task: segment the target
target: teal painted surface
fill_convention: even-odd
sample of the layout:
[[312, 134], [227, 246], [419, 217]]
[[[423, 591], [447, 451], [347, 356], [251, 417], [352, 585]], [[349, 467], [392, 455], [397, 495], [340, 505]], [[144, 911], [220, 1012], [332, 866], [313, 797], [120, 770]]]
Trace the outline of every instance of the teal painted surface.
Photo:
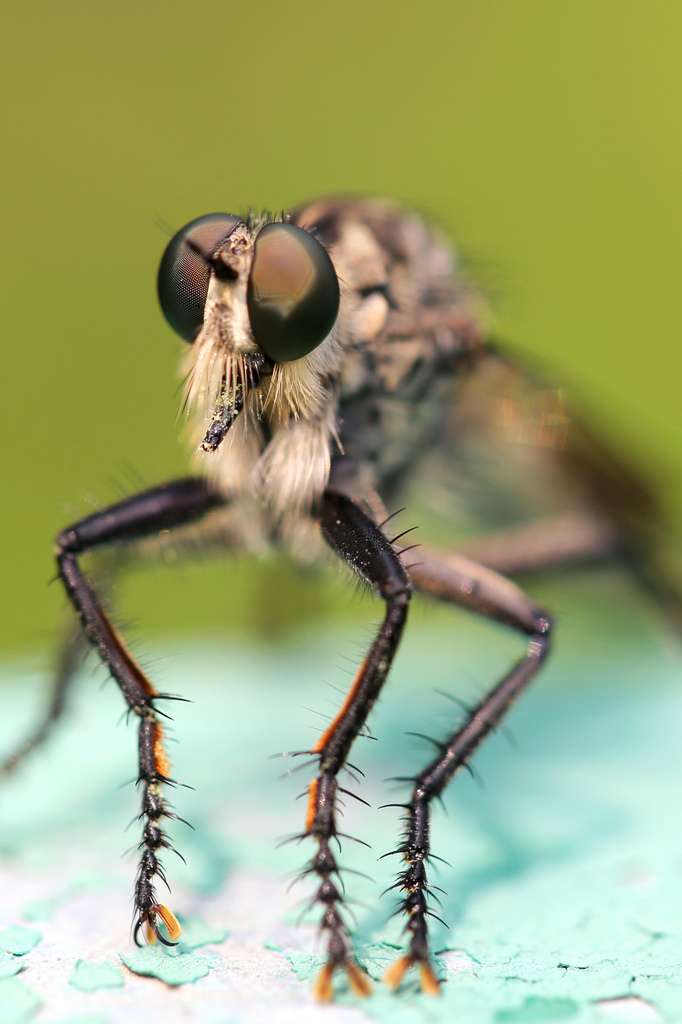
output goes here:
[[15, 978], [6, 978], [0, 981], [0, 1018], [4, 1024], [26, 1024], [33, 1019], [40, 1006], [41, 1001], [38, 995], [27, 984]]
[[41, 932], [33, 928], [27, 927], [20, 925], [13, 926], [0, 930], [0, 948], [15, 955], [20, 956], [25, 954], [35, 947], [42, 937]]
[[147, 977], [155, 978], [172, 987], [192, 983], [207, 975], [212, 966], [208, 958], [189, 954], [183, 954], [171, 955], [152, 948], [144, 948], [131, 952], [121, 953], [121, 959], [124, 964], [132, 973]]
[[15, 975], [21, 971], [23, 966], [20, 958], [4, 950], [0, 950], [0, 978], [6, 978]]
[[[650, 1013], [634, 1020], [677, 1020], [682, 1014], [682, 818], [677, 811], [682, 774], [680, 656], [664, 637], [598, 651], [588, 636], [582, 648], [560, 650], [545, 677], [509, 717], [514, 746], [500, 733], [474, 762], [485, 788], [463, 775], [446, 796], [447, 813], [435, 810], [434, 851], [452, 863], [437, 867], [432, 880], [446, 890], [441, 912], [451, 929], [434, 924], [433, 939], [446, 981], [439, 1001], [421, 996], [412, 977], [396, 997], [377, 982], [374, 995], [361, 1005], [341, 989], [337, 1005], [321, 1010], [310, 1002], [308, 978], [317, 963], [315, 916], [296, 926], [312, 886], [302, 884], [286, 894], [288, 880], [313, 852], [311, 842], [276, 848], [276, 840], [300, 830], [305, 807], [294, 799], [308, 780], [306, 772], [279, 780], [291, 763], [268, 755], [307, 747], [342, 698], [335, 688], [348, 676], [329, 665], [358, 650], [337, 633], [315, 646], [266, 653], [228, 646], [181, 647], [154, 671], [163, 688], [189, 696], [194, 703], [174, 706], [174, 774], [195, 789], [173, 791], [177, 810], [197, 831], [174, 826], [173, 837], [188, 866], [168, 854], [164, 860], [173, 891], [165, 901], [187, 920], [186, 948], [200, 945], [208, 975], [174, 988], [173, 1003], [167, 986], [124, 970], [122, 988], [84, 993], [67, 984], [76, 959], [120, 962], [117, 952], [132, 953], [129, 926], [134, 859], [119, 854], [136, 840], [136, 823], [125, 837], [123, 828], [138, 810], [134, 787], [119, 787], [134, 771], [135, 735], [121, 720], [121, 701], [111, 684], [100, 690], [101, 675], [83, 672], [71, 716], [50, 742], [0, 794], [0, 883], [6, 896], [0, 926], [19, 925], [47, 900], [42, 942], [23, 957], [22, 985], [40, 995], [53, 1016], [90, 1012], [106, 1013], [113, 1023], [154, 1019], [223, 1022], [298, 1021], [491, 1022], [618, 1019], [617, 1012]], [[345, 844], [342, 861], [375, 880], [345, 876], [349, 895], [356, 899], [358, 952], [377, 979], [400, 947], [400, 922], [388, 921], [393, 901], [378, 894], [392, 882], [391, 860], [376, 861], [396, 844], [397, 811], [375, 808], [400, 797], [386, 777], [415, 770], [427, 755], [426, 746], [404, 732], [417, 729], [440, 737], [452, 724], [457, 708], [434, 689], [473, 700], [521, 649], [519, 643], [499, 630], [453, 627], [452, 636], [423, 624], [407, 639], [389, 687], [371, 722], [377, 742], [359, 741], [351, 759], [367, 774], [360, 791], [372, 810], [349, 801], [343, 826], [373, 847]], [[44, 679], [25, 675], [19, 688], [4, 687], [0, 740], [5, 747], [33, 714]], [[151, 953], [173, 973], [178, 956]]]
[[79, 959], [75, 964], [69, 983], [79, 989], [90, 992], [100, 988], [115, 988], [120, 987], [124, 984], [120, 968], [108, 962], [98, 963], [88, 963]]

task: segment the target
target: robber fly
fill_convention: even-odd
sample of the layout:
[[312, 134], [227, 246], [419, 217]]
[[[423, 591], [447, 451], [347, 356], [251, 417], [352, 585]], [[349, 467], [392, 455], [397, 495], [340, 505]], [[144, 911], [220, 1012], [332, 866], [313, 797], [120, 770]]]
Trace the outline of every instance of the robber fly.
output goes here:
[[[486, 331], [481, 301], [459, 267], [452, 247], [416, 214], [386, 200], [320, 199], [286, 216], [211, 214], [192, 221], [173, 236], [161, 260], [157, 286], [164, 317], [187, 345], [182, 368], [194, 456], [195, 475], [152, 488], [88, 516], [64, 530], [57, 539], [58, 570], [85, 636], [110, 671], [139, 727], [139, 780], [142, 790], [140, 862], [135, 887], [135, 936], [172, 945], [181, 933], [176, 917], [157, 897], [157, 882], [165, 878], [159, 855], [170, 845], [164, 822], [175, 817], [166, 795], [170, 772], [158, 702], [164, 698], [132, 656], [80, 561], [84, 554], [109, 547], [144, 546], [148, 553], [166, 548], [281, 545], [306, 560], [328, 545], [385, 603], [385, 616], [338, 712], [310, 751], [315, 765], [302, 835], [316, 844], [302, 875], [314, 877], [327, 958], [313, 988], [318, 999], [332, 999], [335, 971], [345, 972], [352, 989], [363, 996], [371, 987], [353, 952], [337, 859], [339, 776], [389, 673], [414, 589], [495, 620], [525, 636], [525, 654], [440, 743], [431, 761], [415, 776], [397, 849], [402, 861], [396, 882], [409, 945], [385, 976], [396, 989], [412, 964], [418, 967], [424, 992], [439, 992], [428, 941], [431, 806], [523, 692], [549, 655], [552, 617], [505, 576], [580, 559], [618, 558], [630, 567], [661, 604], [679, 616], [680, 594], [659, 576], [654, 563], [662, 515], [648, 489], [565, 412], [560, 393], [544, 386], [494, 346]], [[488, 476], [506, 476], [522, 476], [531, 490], [564, 494], [559, 508], [542, 501], [543, 519], [493, 536], [462, 555], [423, 546], [409, 557], [392, 530], [390, 511], [416, 468], [434, 454], [465, 466], [485, 448]], [[72, 668], [70, 654], [58, 679], [48, 719], [11, 763], [39, 741], [60, 713]]]

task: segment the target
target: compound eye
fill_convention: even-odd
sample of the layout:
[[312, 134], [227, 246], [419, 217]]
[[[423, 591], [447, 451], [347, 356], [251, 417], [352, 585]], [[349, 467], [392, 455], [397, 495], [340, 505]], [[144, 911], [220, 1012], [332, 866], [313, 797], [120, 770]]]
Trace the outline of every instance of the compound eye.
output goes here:
[[247, 290], [247, 304], [253, 334], [261, 350], [274, 361], [285, 362], [299, 359], [317, 347], [331, 331], [337, 317], [339, 305], [339, 285], [333, 264], [325, 249], [311, 234], [293, 224], [277, 223], [264, 226], [256, 237], [253, 262]]
[[176, 233], [166, 247], [160, 264], [157, 281], [158, 296], [163, 313], [172, 329], [185, 341], [193, 343], [202, 325], [211, 269], [210, 260], [241, 218], [227, 213], [213, 213], [193, 220]]

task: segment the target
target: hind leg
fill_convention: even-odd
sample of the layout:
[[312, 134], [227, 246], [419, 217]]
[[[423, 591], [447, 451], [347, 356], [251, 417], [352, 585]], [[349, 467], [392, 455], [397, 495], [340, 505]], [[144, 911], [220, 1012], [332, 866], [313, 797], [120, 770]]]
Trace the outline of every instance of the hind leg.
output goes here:
[[33, 731], [0, 765], [0, 776], [5, 777], [13, 773], [26, 757], [44, 743], [56, 722], [61, 718], [66, 708], [70, 689], [88, 648], [83, 632], [80, 628], [72, 628], [66, 636], [59, 653], [57, 668], [53, 678], [51, 691], [44, 715]]
[[436, 598], [465, 608], [515, 629], [527, 637], [526, 652], [504, 677], [469, 711], [464, 722], [439, 744], [437, 754], [415, 778], [411, 798], [405, 806], [404, 831], [397, 850], [405, 864], [393, 887], [403, 892], [400, 908], [407, 918], [405, 929], [410, 935], [409, 951], [389, 968], [385, 981], [397, 989], [411, 964], [420, 967], [422, 989], [429, 994], [439, 994], [439, 984], [432, 966], [428, 938], [428, 919], [433, 913], [428, 904], [429, 887], [426, 868], [431, 855], [430, 836], [431, 802], [440, 796], [458, 771], [467, 765], [478, 747], [503, 719], [514, 702], [518, 699], [544, 663], [550, 648], [551, 620], [515, 583], [463, 557], [419, 548], [420, 563], [409, 568], [410, 579], [416, 589]]

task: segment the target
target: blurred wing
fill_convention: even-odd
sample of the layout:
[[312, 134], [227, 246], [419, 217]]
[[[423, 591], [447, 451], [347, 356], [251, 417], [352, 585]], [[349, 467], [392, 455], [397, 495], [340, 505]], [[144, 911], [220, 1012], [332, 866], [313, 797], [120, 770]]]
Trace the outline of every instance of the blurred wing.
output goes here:
[[489, 348], [461, 383], [438, 452], [439, 469], [430, 468], [442, 485], [435, 492], [441, 497], [446, 494], [473, 519], [489, 528], [502, 528], [543, 517], [569, 513], [587, 515], [603, 522], [619, 536], [624, 547], [644, 553], [656, 546], [665, 530], [664, 517], [652, 487], [622, 458], [586, 427], [567, 402], [564, 390], [506, 354]]

